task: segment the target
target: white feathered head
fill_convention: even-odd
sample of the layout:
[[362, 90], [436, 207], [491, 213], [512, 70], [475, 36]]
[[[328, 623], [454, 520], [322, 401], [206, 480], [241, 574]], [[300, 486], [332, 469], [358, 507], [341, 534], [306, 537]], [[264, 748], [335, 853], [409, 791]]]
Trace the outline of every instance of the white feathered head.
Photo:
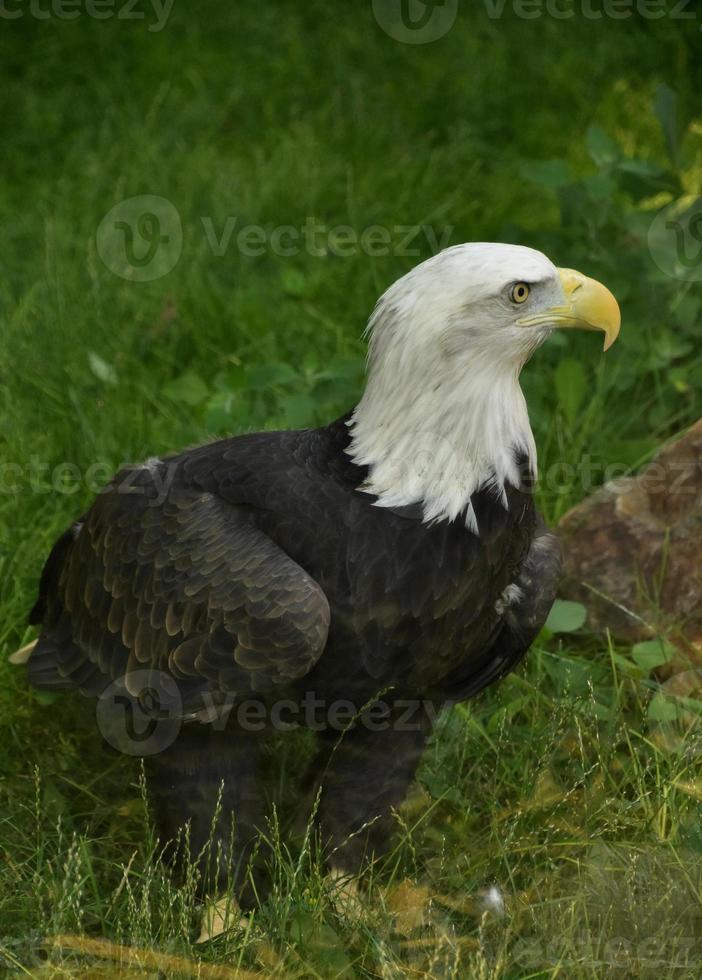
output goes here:
[[556, 327], [575, 327], [604, 331], [606, 350], [619, 333], [620, 315], [616, 300], [603, 285], [572, 270], [556, 268], [544, 254], [530, 248], [496, 243], [470, 243], [449, 248], [419, 265], [392, 285], [380, 298], [369, 322], [369, 371], [365, 392], [352, 418], [350, 454], [354, 461], [369, 468], [369, 477], [363, 489], [376, 495], [378, 506], [399, 507], [421, 502], [425, 521], [452, 520], [465, 511], [467, 525], [476, 530], [469, 497], [481, 487], [488, 486], [504, 499], [505, 484], [519, 485], [518, 457], [526, 457], [535, 476], [536, 452], [524, 399], [518, 380], [521, 368]]

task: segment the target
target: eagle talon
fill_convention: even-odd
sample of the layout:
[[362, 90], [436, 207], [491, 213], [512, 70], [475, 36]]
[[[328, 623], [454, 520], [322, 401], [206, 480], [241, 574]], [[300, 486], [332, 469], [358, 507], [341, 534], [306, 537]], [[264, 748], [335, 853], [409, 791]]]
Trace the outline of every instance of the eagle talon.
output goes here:
[[331, 887], [331, 894], [332, 900], [338, 912], [343, 915], [352, 919], [360, 919], [365, 910], [365, 905], [361, 896], [358, 878], [341, 868], [337, 867], [332, 867], [327, 875], [327, 879]]
[[201, 923], [200, 933], [194, 943], [199, 944], [206, 942], [234, 929], [246, 931], [249, 925], [249, 917], [242, 914], [238, 901], [231, 895], [224, 895], [217, 899], [208, 901], [204, 908]]
[[38, 641], [35, 639], [8, 656], [9, 663], [16, 665], [23, 665], [27, 663]]

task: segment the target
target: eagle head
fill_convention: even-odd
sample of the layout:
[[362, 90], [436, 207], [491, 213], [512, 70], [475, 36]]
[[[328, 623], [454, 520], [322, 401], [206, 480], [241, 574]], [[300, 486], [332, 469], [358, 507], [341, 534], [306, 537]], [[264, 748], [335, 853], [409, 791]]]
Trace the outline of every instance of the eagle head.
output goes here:
[[451, 247], [420, 264], [393, 284], [378, 301], [369, 322], [369, 362], [366, 389], [350, 421], [351, 441], [348, 451], [357, 464], [367, 467], [368, 475], [361, 489], [375, 495], [377, 506], [400, 507], [421, 502], [425, 521], [452, 520], [463, 514], [470, 530], [478, 531], [470, 501], [473, 493], [487, 486], [506, 504], [505, 484], [520, 485], [520, 463], [525, 460], [536, 475], [536, 450], [518, 377], [523, 366], [554, 329], [564, 327], [603, 331], [605, 351], [614, 343], [620, 328], [620, 308], [606, 286], [573, 270], [557, 268], [544, 254], [528, 247], [493, 243], [471, 243]]

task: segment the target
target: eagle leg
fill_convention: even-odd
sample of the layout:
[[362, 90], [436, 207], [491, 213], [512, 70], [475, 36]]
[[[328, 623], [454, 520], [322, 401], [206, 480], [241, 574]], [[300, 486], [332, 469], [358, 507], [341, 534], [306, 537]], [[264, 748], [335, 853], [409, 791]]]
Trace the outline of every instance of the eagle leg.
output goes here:
[[336, 877], [356, 876], [389, 850], [395, 825], [394, 813], [406, 796], [422, 754], [429, 732], [426, 717], [420, 710], [408, 715], [406, 701], [403, 710], [391, 707], [383, 724], [376, 721], [369, 728], [365, 716], [358, 721], [355, 727], [344, 732], [326, 732], [323, 736], [328, 749], [328, 760], [322, 777], [318, 818], [328, 863]]
[[147, 786], [154, 802], [160, 838], [165, 845], [165, 856], [183, 871], [183, 866], [195, 867], [198, 873], [198, 889], [203, 896], [228, 896], [227, 903], [238, 900], [247, 907], [253, 905], [258, 889], [251, 866], [261, 830], [265, 829], [265, 808], [259, 782], [259, 741], [255, 734], [228, 727], [225, 731], [218, 731], [209, 726], [191, 724], [182, 728], [176, 740], [168, 748], [146, 759]]

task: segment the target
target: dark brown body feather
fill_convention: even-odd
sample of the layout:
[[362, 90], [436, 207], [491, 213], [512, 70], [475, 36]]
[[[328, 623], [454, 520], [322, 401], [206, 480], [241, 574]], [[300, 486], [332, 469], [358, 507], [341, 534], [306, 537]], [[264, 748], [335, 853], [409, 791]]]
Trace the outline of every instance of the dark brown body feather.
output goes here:
[[[197, 822], [212, 803], [213, 788], [226, 775], [232, 786], [227, 805], [242, 812], [240, 826], [254, 828], [257, 792], [249, 786], [252, 750], [236, 765], [242, 746], [254, 744], [237, 723], [222, 728], [223, 711], [255, 698], [267, 711], [281, 698], [298, 705], [311, 695], [326, 706], [343, 698], [358, 712], [382, 692], [391, 719], [399, 700], [429, 701], [436, 705], [469, 697], [510, 670], [522, 657], [544, 621], [555, 594], [560, 558], [555, 540], [541, 527], [528, 486], [507, 489], [507, 508], [486, 490], [473, 495], [480, 535], [469, 532], [461, 520], [425, 526], [414, 508], [396, 511], [374, 506], [374, 498], [358, 490], [366, 475], [344, 452], [349, 442], [345, 418], [323, 429], [250, 435], [222, 441], [122, 472], [100, 495], [86, 515], [58, 541], [46, 565], [32, 619], [43, 627], [28, 668], [31, 682], [47, 689], [76, 688], [99, 696], [111, 682], [123, 677], [127, 692], [138, 700], [149, 676], [170, 678], [171, 710], [184, 719], [219, 720], [212, 731], [187, 721], [175, 742], [154, 761], [164, 777], [154, 785], [165, 810], [171, 793], [182, 797], [175, 816]], [[382, 827], [344, 849], [346, 866], [357, 866], [366, 847], [381, 851], [388, 809], [398, 801], [411, 777], [429, 728], [424, 718], [408, 737], [391, 727], [376, 734], [357, 724], [325, 773], [329, 786], [321, 817], [335, 846], [377, 811]], [[512, 584], [519, 585], [518, 601], [505, 607], [500, 596]], [[182, 792], [202, 800], [183, 805]], [[330, 745], [339, 732], [321, 733]]]

